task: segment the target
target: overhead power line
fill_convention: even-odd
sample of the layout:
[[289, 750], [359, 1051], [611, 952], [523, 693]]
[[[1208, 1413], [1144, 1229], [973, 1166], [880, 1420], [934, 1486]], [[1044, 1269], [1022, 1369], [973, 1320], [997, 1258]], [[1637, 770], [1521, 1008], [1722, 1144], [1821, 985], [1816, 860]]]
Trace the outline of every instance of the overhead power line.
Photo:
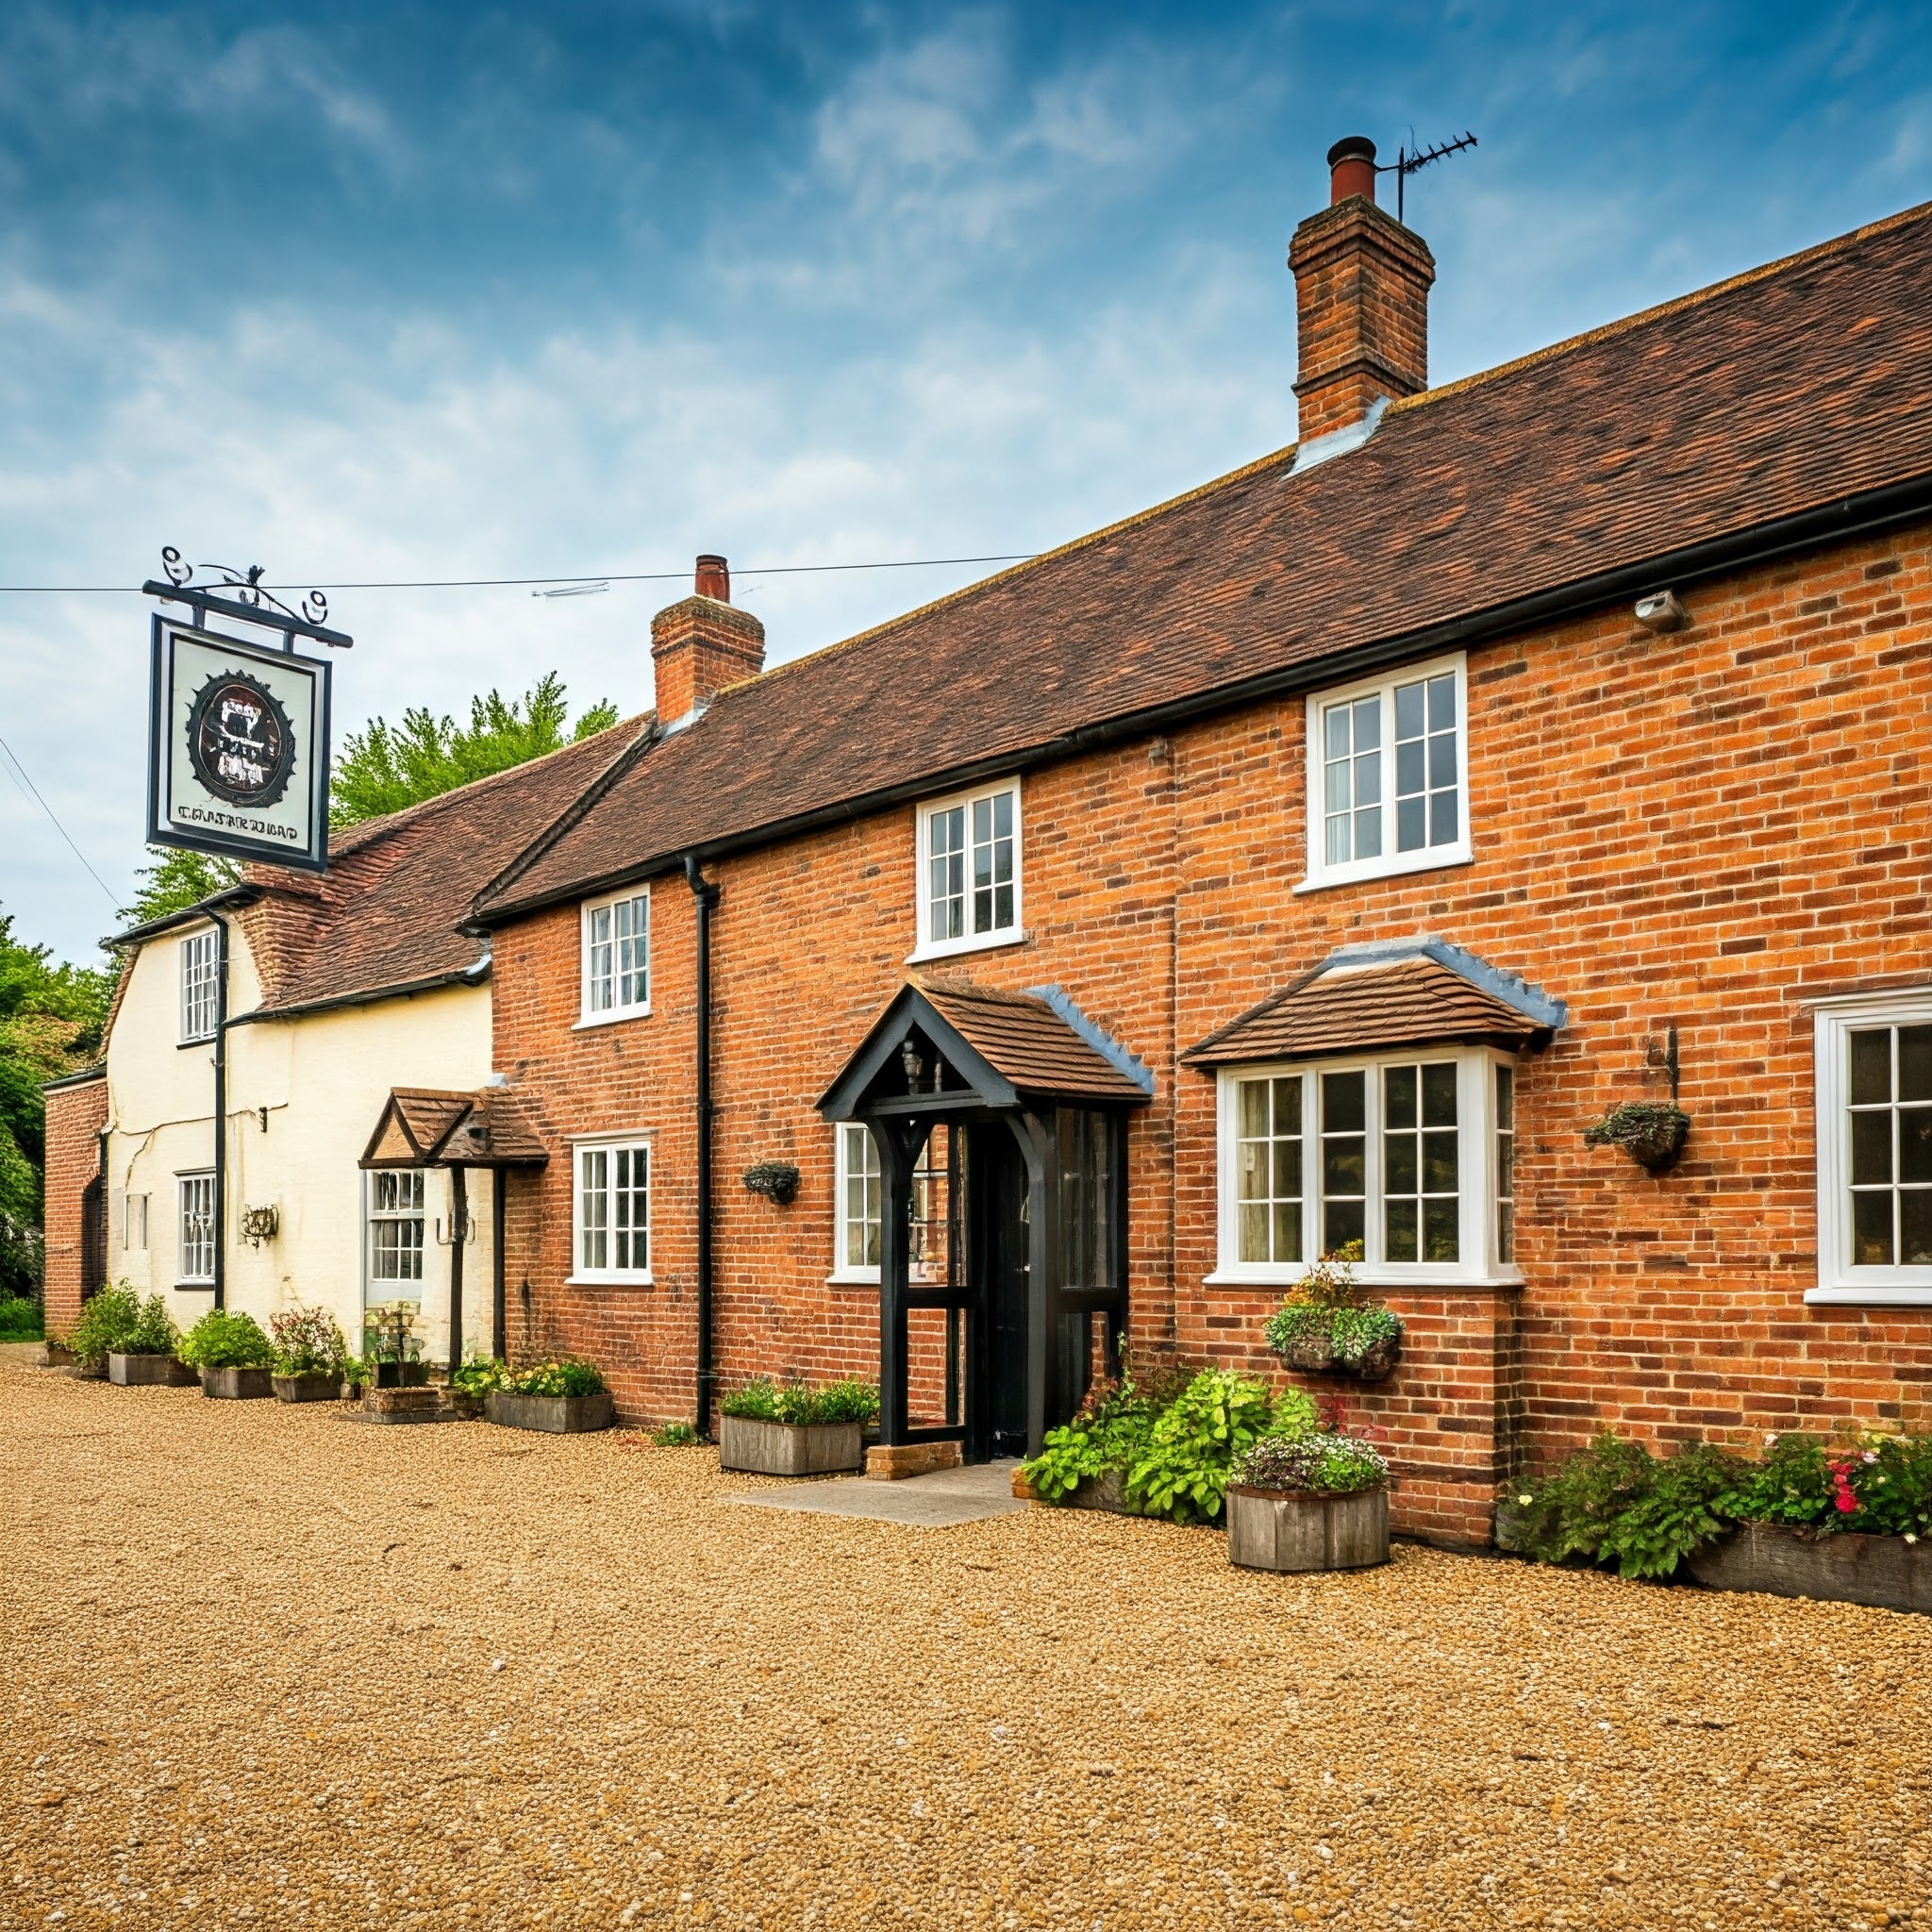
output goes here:
[[119, 914], [119, 904], [116, 896], [92, 866], [42, 796], [4, 738], [0, 738], [0, 751], [4, 751], [9, 765], [9, 775], [15, 776], [15, 782], [38, 803], [80, 863], [101, 889]]
[[[306, 588], [328, 591], [488, 588], [521, 588], [584, 583], [623, 583], [681, 580], [692, 575], [689, 567], [678, 570], [631, 574], [582, 573], [553, 576], [467, 579], [315, 582], [303, 577], [274, 588]], [[958, 557], [792, 566], [732, 566], [740, 577], [1006, 563], [1032, 560], [1033, 552], [991, 556]], [[0, 585], [0, 594], [141, 594], [138, 585]]]

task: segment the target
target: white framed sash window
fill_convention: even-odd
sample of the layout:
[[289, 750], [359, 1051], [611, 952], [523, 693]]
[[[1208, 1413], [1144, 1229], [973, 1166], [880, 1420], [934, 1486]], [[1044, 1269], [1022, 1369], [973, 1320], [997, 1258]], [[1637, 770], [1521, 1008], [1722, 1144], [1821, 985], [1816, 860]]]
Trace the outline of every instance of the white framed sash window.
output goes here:
[[176, 1280], [181, 1284], [212, 1284], [215, 1269], [214, 1177], [212, 1172], [185, 1174], [177, 1176], [178, 1238]]
[[647, 1139], [624, 1138], [577, 1142], [574, 1147], [573, 1282], [584, 1284], [649, 1285], [651, 1281], [651, 1145]]
[[876, 1145], [864, 1124], [848, 1122], [836, 1125], [835, 1181], [836, 1198], [834, 1263], [829, 1281], [875, 1284], [879, 1279], [882, 1229], [882, 1184]]
[[372, 1170], [365, 1176], [365, 1268], [371, 1303], [420, 1297], [422, 1293], [425, 1230], [425, 1176], [423, 1169]]
[[650, 1013], [650, 897], [648, 889], [633, 889], [585, 903], [581, 911], [581, 1010], [578, 1025], [592, 1025]]
[[216, 933], [211, 928], [190, 935], [179, 942], [179, 1041], [184, 1044], [212, 1039], [217, 1024], [218, 968]]
[[1022, 921], [1022, 826], [1020, 781], [1014, 778], [920, 806], [917, 815], [917, 945], [909, 960], [917, 961], [1015, 943], [1026, 939]]

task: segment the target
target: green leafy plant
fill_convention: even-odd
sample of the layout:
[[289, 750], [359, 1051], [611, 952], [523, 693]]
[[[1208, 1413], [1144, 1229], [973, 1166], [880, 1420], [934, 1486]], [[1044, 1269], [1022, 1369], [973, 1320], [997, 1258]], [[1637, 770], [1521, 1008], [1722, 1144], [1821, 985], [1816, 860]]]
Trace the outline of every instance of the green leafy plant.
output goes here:
[[1155, 1420], [1144, 1449], [1127, 1472], [1126, 1499], [1136, 1512], [1159, 1516], [1177, 1523], [1218, 1521], [1223, 1513], [1225, 1489], [1235, 1458], [1257, 1440], [1282, 1424], [1284, 1434], [1313, 1423], [1313, 1404], [1299, 1391], [1289, 1391], [1279, 1407], [1264, 1384], [1228, 1370], [1204, 1369]]
[[271, 1366], [275, 1357], [274, 1344], [250, 1315], [211, 1308], [194, 1324], [176, 1349], [177, 1357], [192, 1369], [213, 1369]]
[[724, 1398], [720, 1405], [722, 1414], [738, 1419], [802, 1425], [871, 1423], [876, 1419], [880, 1407], [876, 1387], [855, 1379], [835, 1383], [814, 1391], [799, 1381], [781, 1386], [760, 1377], [745, 1384]]
[[650, 1440], [654, 1446], [668, 1448], [696, 1446], [701, 1439], [693, 1424], [685, 1421], [672, 1421], [650, 1431]]
[[1091, 1386], [1074, 1420], [1044, 1434], [1041, 1455], [1023, 1465], [1023, 1472], [1035, 1495], [1049, 1503], [1061, 1503], [1084, 1483], [1115, 1472], [1122, 1475], [1145, 1454], [1154, 1423], [1162, 1407], [1126, 1372], [1121, 1378], [1098, 1380]]
[[123, 1353], [140, 1323], [142, 1311], [139, 1297], [130, 1286], [124, 1282], [102, 1288], [85, 1302], [80, 1315], [65, 1341], [80, 1364], [92, 1368], [101, 1368], [109, 1353]]
[[371, 1378], [371, 1365], [353, 1356], [346, 1356], [340, 1369], [342, 1381], [358, 1398]]
[[12, 1296], [0, 1290], [0, 1341], [28, 1341], [42, 1339], [43, 1328], [42, 1303], [30, 1296]]
[[347, 1343], [335, 1315], [325, 1308], [290, 1309], [271, 1317], [270, 1327], [275, 1371], [285, 1375], [325, 1374], [340, 1376], [347, 1357]]
[[1265, 1325], [1264, 1338], [1269, 1347], [1290, 1366], [1309, 1373], [1336, 1372], [1373, 1381], [1384, 1379], [1395, 1366], [1405, 1330], [1399, 1318], [1379, 1305], [1362, 1303], [1352, 1267], [1362, 1258], [1362, 1243], [1354, 1241], [1312, 1262]]
[[1385, 1488], [1390, 1473], [1386, 1458], [1370, 1441], [1341, 1432], [1315, 1431], [1262, 1436], [1236, 1458], [1231, 1476], [1232, 1484], [1319, 1494], [1353, 1494]]
[[503, 1381], [495, 1385], [509, 1394], [558, 1397], [577, 1397], [606, 1392], [608, 1385], [596, 1366], [578, 1357], [564, 1356], [519, 1369], [506, 1371]]
[[502, 1360], [484, 1357], [472, 1357], [452, 1373], [449, 1379], [450, 1387], [458, 1392], [480, 1399], [492, 1391], [507, 1389], [512, 1373]]
[[164, 1295], [154, 1293], [142, 1305], [134, 1325], [128, 1334], [120, 1352], [126, 1354], [170, 1356], [176, 1354], [181, 1339], [180, 1332], [171, 1316]]

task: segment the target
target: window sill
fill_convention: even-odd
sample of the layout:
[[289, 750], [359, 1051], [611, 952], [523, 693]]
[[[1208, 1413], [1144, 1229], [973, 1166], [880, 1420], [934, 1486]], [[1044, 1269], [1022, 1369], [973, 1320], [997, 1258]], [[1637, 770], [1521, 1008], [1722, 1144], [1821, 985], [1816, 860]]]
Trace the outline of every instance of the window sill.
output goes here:
[[1932, 1307], [1932, 1280], [1882, 1283], [1869, 1286], [1850, 1286], [1840, 1284], [1815, 1287], [1805, 1291], [1803, 1301], [1809, 1306]]
[[176, 1041], [176, 1050], [191, 1050], [196, 1048], [204, 1048], [213, 1045], [214, 1036], [210, 1034]]
[[1031, 937], [1025, 929], [1009, 929], [994, 933], [919, 946], [903, 962], [910, 965], [1025, 943]]
[[836, 1270], [825, 1277], [825, 1285], [832, 1287], [843, 1287], [877, 1289], [880, 1284], [880, 1272], [875, 1269], [867, 1271], [850, 1270]]
[[[1352, 1274], [1357, 1287], [1388, 1291], [1411, 1290], [1429, 1291], [1463, 1290], [1482, 1291], [1521, 1287], [1524, 1283], [1521, 1271], [1509, 1269], [1485, 1274], [1445, 1270], [1403, 1270], [1392, 1267], [1369, 1268], [1357, 1265]], [[1307, 1264], [1293, 1264], [1290, 1270], [1263, 1272], [1255, 1268], [1218, 1270], [1202, 1278], [1204, 1286], [1264, 1289], [1277, 1291], [1292, 1287], [1307, 1274]]]
[[602, 1271], [584, 1274], [575, 1274], [565, 1278], [563, 1285], [576, 1287], [648, 1288], [655, 1285], [655, 1276], [650, 1271], [627, 1272]]
[[211, 1278], [196, 1279], [178, 1280], [174, 1283], [174, 1292], [211, 1292], [216, 1285]]
[[1373, 882], [1388, 878], [1471, 864], [1474, 857], [1466, 841], [1451, 847], [1435, 849], [1391, 860], [1366, 862], [1343, 867], [1326, 868], [1309, 874], [1291, 889], [1295, 894]]
[[597, 1028], [651, 1016], [652, 1009], [649, 1004], [607, 1012], [582, 1016], [570, 1027], [573, 1031]]

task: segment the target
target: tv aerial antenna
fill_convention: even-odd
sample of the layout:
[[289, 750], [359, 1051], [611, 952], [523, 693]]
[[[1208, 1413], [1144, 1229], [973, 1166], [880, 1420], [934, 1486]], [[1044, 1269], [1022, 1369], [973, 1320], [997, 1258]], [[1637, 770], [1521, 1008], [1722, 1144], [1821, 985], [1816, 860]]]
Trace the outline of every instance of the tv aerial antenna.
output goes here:
[[1397, 220], [1404, 221], [1406, 182], [1408, 175], [1432, 163], [1466, 149], [1474, 148], [1478, 145], [1477, 136], [1467, 130], [1462, 137], [1441, 142], [1425, 149], [1410, 145], [1399, 148], [1397, 163], [1377, 165], [1376, 173], [1394, 173], [1397, 176]]

